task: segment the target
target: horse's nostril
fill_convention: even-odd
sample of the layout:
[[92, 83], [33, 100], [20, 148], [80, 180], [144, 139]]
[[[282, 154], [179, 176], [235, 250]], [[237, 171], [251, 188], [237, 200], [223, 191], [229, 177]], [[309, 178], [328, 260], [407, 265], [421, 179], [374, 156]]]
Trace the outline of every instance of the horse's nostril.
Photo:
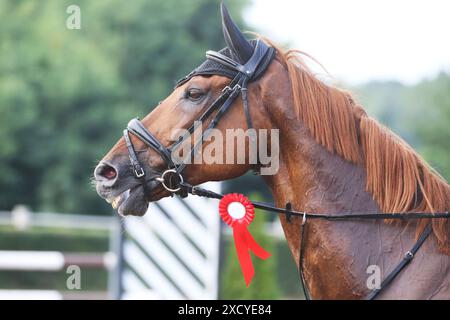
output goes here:
[[116, 171], [111, 167], [107, 167], [109, 168], [105, 168], [102, 172], [102, 175], [108, 179], [114, 179], [117, 175]]
[[103, 163], [98, 166], [95, 171], [95, 175], [98, 179], [98, 177], [105, 178], [108, 180], [112, 180], [116, 178], [117, 176], [117, 172], [115, 168], [107, 164]]

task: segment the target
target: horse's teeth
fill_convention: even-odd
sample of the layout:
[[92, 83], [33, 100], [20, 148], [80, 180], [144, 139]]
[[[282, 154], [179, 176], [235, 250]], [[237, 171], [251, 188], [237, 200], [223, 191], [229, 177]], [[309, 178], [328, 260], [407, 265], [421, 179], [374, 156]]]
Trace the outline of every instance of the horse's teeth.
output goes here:
[[107, 200], [111, 205], [114, 208], [112, 209], [117, 209], [121, 202], [123, 202], [127, 200], [130, 194], [130, 189], [127, 190], [123, 192], [119, 195], [111, 200], [112, 199]]
[[111, 203], [111, 206], [114, 208], [112, 209], [117, 209], [120, 199], [120, 196], [119, 196], [115, 198], [114, 198]]

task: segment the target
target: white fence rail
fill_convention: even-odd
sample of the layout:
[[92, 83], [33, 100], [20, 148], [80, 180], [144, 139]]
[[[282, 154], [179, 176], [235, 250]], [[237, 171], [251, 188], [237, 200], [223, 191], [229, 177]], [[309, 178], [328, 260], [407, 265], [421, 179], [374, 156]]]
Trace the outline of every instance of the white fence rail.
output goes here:
[[97, 230], [110, 230], [116, 228], [116, 219], [111, 216], [101, 216], [59, 213], [48, 213], [44, 212], [34, 213], [30, 211], [24, 206], [18, 205], [11, 211], [0, 211], [0, 225], [11, 225], [20, 230], [24, 230], [33, 227], [42, 227], [59, 228], [74, 229]]
[[113, 270], [117, 263], [117, 258], [115, 254], [111, 252], [101, 253], [66, 253], [55, 251], [30, 251], [22, 250], [18, 251], [0, 250], [0, 270], [40, 271], [56, 271], [63, 270], [66, 266], [75, 265], [82, 267], [101, 268], [105, 268], [109, 270]]
[[12, 226], [19, 230], [24, 231], [31, 228], [48, 228], [94, 230], [108, 231], [110, 235], [110, 252], [82, 252], [68, 253], [57, 251], [4, 250], [0, 250], [0, 271], [58, 271], [63, 270], [70, 265], [76, 265], [82, 268], [102, 268], [108, 272], [108, 292], [71, 291], [63, 292], [52, 290], [30, 290], [2, 289], [0, 283], [0, 300], [11, 299], [39, 300], [46, 299], [113, 299], [120, 296], [119, 270], [120, 262], [119, 250], [121, 243], [117, 236], [122, 232], [117, 217], [111, 216], [95, 216], [59, 213], [34, 213], [19, 205], [10, 212], [0, 211], [0, 225], [7, 226]]

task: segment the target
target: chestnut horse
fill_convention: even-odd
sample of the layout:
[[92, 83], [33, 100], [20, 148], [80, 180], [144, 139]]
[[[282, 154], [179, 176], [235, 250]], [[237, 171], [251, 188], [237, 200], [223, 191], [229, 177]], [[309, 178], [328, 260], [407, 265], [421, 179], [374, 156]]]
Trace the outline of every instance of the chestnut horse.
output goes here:
[[[288, 202], [298, 211], [333, 214], [345, 213], [416, 212], [434, 213], [448, 211], [450, 207], [450, 186], [404, 141], [368, 115], [349, 93], [318, 80], [308, 68], [298, 51], [284, 51], [267, 40], [260, 40], [275, 48], [276, 54], [261, 77], [248, 84], [249, 115], [254, 129], [279, 129], [279, 170], [273, 175], [262, 177], [273, 194], [277, 207], [284, 207]], [[387, 223], [381, 220], [343, 221], [312, 220], [302, 238], [305, 249], [303, 259], [304, 278], [313, 299], [361, 299], [371, 290], [367, 287], [369, 266], [378, 266], [383, 278], [390, 273], [406, 251], [413, 246], [427, 223], [431, 223], [433, 232], [414, 259], [377, 298], [384, 299], [450, 299], [450, 230], [448, 218], [410, 222]], [[142, 120], [142, 124], [166, 147], [173, 143], [173, 130], [190, 127], [219, 96], [231, 80], [226, 76], [210, 74], [189, 77], [150, 113]], [[133, 174], [126, 142], [122, 137], [101, 161], [94, 172], [98, 194], [109, 202], [123, 215], [144, 215], [150, 202], [171, 195], [160, 183], [149, 182], [145, 187]], [[244, 164], [188, 164], [183, 173], [184, 179], [193, 185], [211, 181], [221, 181], [238, 177], [250, 170], [260, 170], [262, 166], [251, 164], [247, 156]], [[131, 134], [131, 142], [146, 173], [163, 171], [167, 164], [156, 151]], [[236, 99], [217, 124], [219, 130], [247, 128], [247, 123], [241, 99]], [[292, 217], [290, 224], [284, 215], [279, 216], [291, 252], [298, 266], [299, 257], [301, 217]], [[228, 18], [223, 20], [226, 42], [233, 55], [245, 61], [242, 45], [243, 37]], [[213, 112], [204, 122], [205, 128], [214, 116]], [[226, 158], [227, 147], [224, 147], [219, 157]], [[202, 141], [206, 147], [212, 141]]]

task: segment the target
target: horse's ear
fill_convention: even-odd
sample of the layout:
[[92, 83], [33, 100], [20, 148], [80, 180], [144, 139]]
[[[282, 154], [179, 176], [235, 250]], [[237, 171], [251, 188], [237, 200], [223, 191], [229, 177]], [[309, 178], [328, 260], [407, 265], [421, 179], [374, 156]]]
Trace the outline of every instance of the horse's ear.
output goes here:
[[241, 63], [243, 64], [249, 60], [252, 55], [254, 50], [252, 45], [247, 41], [243, 34], [236, 25], [233, 21], [226, 7], [222, 1], [221, 4], [222, 26], [225, 40], [228, 46], [239, 58]]

